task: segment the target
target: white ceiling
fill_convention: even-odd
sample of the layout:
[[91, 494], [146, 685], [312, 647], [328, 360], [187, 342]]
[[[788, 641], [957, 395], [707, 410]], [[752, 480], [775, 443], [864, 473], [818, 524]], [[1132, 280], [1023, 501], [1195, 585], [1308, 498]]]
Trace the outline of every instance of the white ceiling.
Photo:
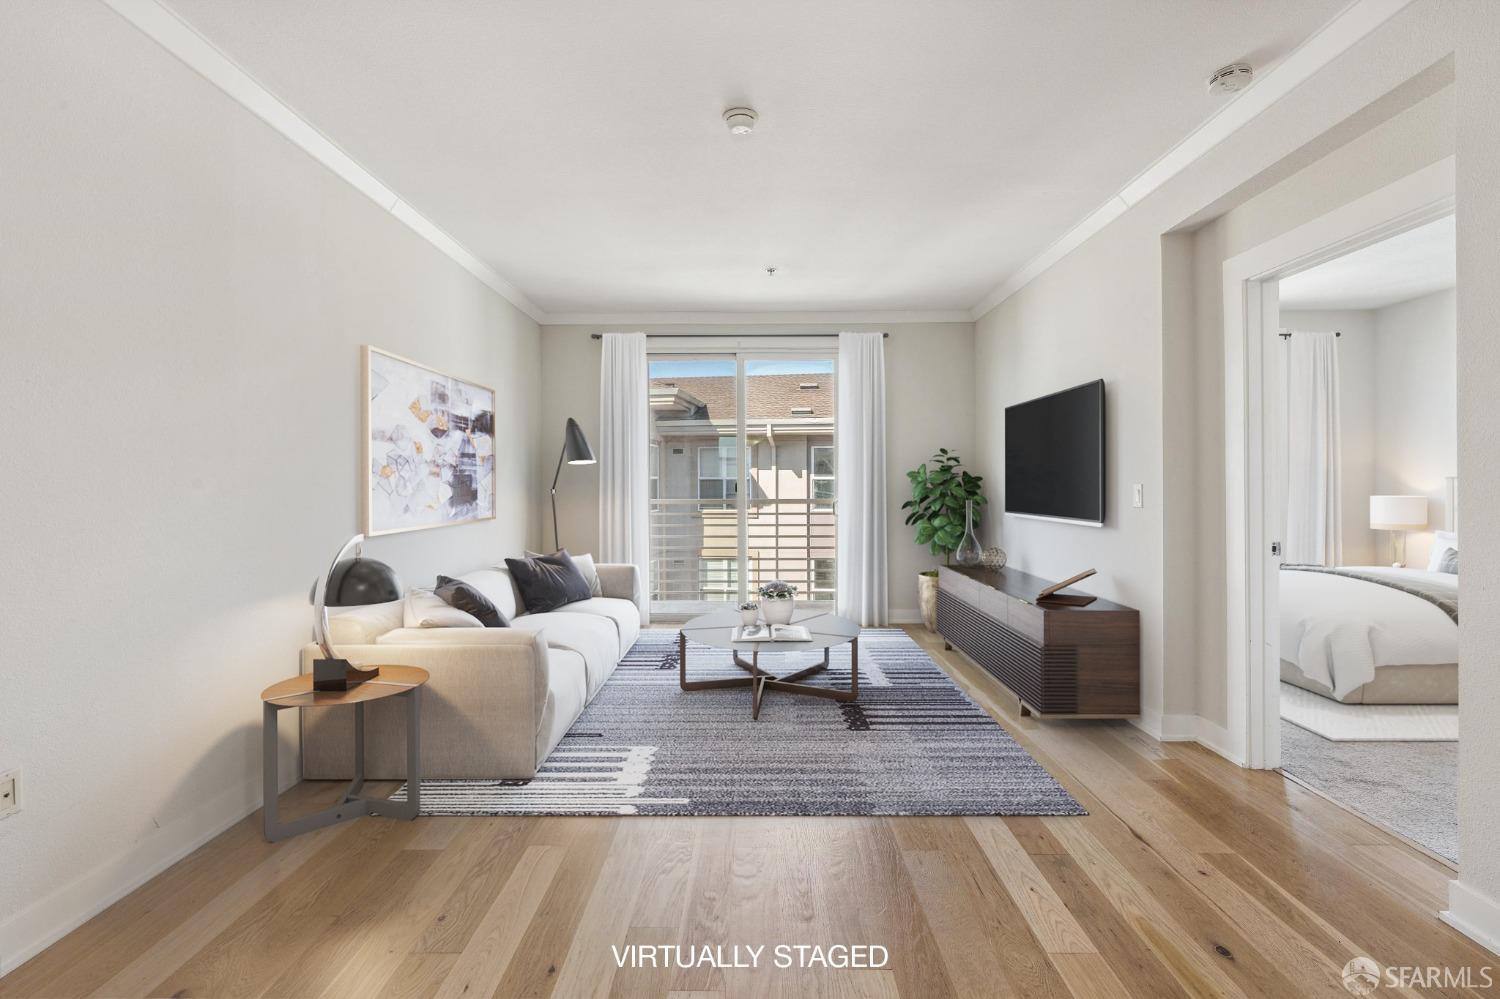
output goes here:
[[[1212, 69], [1240, 58], [1268, 68], [1337, 12], [1345, 0], [1066, 0], [828, 0], [561, 2], [306, 0], [165, 0], [182, 18], [419, 211], [549, 312], [966, 310], [1223, 106], [1203, 88]], [[753, 136], [731, 138], [719, 117], [725, 106], [753, 105], [762, 117]]]
[[1456, 286], [1455, 216], [1450, 215], [1280, 280], [1280, 305], [1283, 310], [1319, 310], [1376, 309]]

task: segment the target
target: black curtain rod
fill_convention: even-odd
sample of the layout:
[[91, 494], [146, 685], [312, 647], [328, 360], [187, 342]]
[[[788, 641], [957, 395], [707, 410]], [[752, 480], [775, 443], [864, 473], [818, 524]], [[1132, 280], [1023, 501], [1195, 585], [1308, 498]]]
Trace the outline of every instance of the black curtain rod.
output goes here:
[[[1299, 332], [1297, 331], [1284, 331], [1277, 334], [1277, 335], [1284, 340], [1288, 340], [1294, 332]], [[1341, 331], [1333, 331], [1333, 335], [1337, 338], [1342, 336]]]
[[[767, 333], [706, 334], [702, 333], [652, 333], [647, 335], [653, 338], [711, 338], [715, 337], [730, 338], [750, 336], [773, 336], [786, 337], [809, 336], [833, 336], [837, 334], [830, 334], [799, 332]], [[602, 340], [603, 333], [594, 333], [589, 336], [595, 340]], [[882, 332], [882, 338], [889, 338], [889, 332]]]

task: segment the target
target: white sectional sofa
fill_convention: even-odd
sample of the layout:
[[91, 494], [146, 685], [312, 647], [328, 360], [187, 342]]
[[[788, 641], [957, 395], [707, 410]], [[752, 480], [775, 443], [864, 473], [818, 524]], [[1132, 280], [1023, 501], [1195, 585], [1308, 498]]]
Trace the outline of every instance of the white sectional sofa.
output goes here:
[[[423, 693], [420, 740], [423, 776], [435, 778], [530, 778], [606, 681], [639, 635], [641, 618], [636, 604], [641, 584], [635, 565], [601, 564], [597, 567], [600, 595], [546, 613], [528, 614], [505, 566], [483, 568], [458, 577], [485, 595], [511, 622], [510, 627], [406, 627], [403, 601], [330, 612], [330, 636], [337, 652], [357, 665], [407, 665], [423, 667], [432, 675]], [[353, 771], [353, 711], [315, 709], [302, 711], [302, 767], [304, 779], [348, 779]], [[386, 699], [366, 705], [366, 776], [370, 779], [402, 779], [405, 775], [405, 709], [398, 699]], [[301, 672], [309, 672], [320, 651], [310, 643], [301, 652]]]

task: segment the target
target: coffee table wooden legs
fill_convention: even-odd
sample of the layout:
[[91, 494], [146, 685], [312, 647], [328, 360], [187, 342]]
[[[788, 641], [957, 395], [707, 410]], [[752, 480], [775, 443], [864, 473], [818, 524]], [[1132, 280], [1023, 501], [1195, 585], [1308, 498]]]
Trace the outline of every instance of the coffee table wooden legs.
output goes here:
[[753, 651], [748, 661], [737, 652], [732, 652], [734, 664], [750, 675], [710, 680], [691, 681], [687, 679], [687, 638], [685, 632], [679, 632], [679, 683], [682, 690], [718, 689], [749, 686], [752, 690], [752, 719], [757, 721], [766, 689], [772, 689], [805, 696], [812, 696], [850, 703], [858, 698], [859, 665], [858, 638], [850, 639], [851, 661], [851, 683], [847, 690], [812, 685], [798, 682], [829, 669], [830, 652], [825, 648], [822, 662], [789, 674], [776, 676], [763, 671], [759, 666], [759, 650]]
[[752, 686], [754, 677], [735, 677], [711, 680], [688, 680], [686, 672], [687, 654], [687, 639], [685, 633], [679, 631], [679, 685], [684, 691]]

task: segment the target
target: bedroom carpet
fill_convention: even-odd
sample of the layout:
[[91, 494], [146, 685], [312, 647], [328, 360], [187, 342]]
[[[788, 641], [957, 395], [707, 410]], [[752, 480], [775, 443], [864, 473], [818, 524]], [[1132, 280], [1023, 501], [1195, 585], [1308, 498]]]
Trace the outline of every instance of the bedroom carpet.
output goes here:
[[[430, 815], [963, 815], [1085, 815], [1080, 804], [989, 715], [966, 696], [908, 635], [897, 629], [866, 629], [860, 636], [860, 697], [849, 703], [771, 691], [756, 722], [751, 720], [749, 687], [685, 692], [678, 685], [677, 630], [647, 629], [532, 780], [423, 780], [422, 813]], [[690, 677], [743, 676], [727, 651], [689, 645]], [[848, 645], [833, 649], [831, 665], [818, 681], [838, 688], [849, 685]], [[791, 661], [812, 665], [821, 655], [775, 655], [774, 671]], [[405, 799], [404, 787], [392, 798]]]
[[1457, 742], [1333, 742], [1282, 719], [1282, 770], [1332, 799], [1423, 846], [1438, 855], [1457, 863]]
[[1458, 705], [1369, 705], [1343, 704], [1283, 682], [1280, 687], [1281, 718], [1329, 740], [1338, 742], [1361, 741], [1457, 741], [1459, 737]]

